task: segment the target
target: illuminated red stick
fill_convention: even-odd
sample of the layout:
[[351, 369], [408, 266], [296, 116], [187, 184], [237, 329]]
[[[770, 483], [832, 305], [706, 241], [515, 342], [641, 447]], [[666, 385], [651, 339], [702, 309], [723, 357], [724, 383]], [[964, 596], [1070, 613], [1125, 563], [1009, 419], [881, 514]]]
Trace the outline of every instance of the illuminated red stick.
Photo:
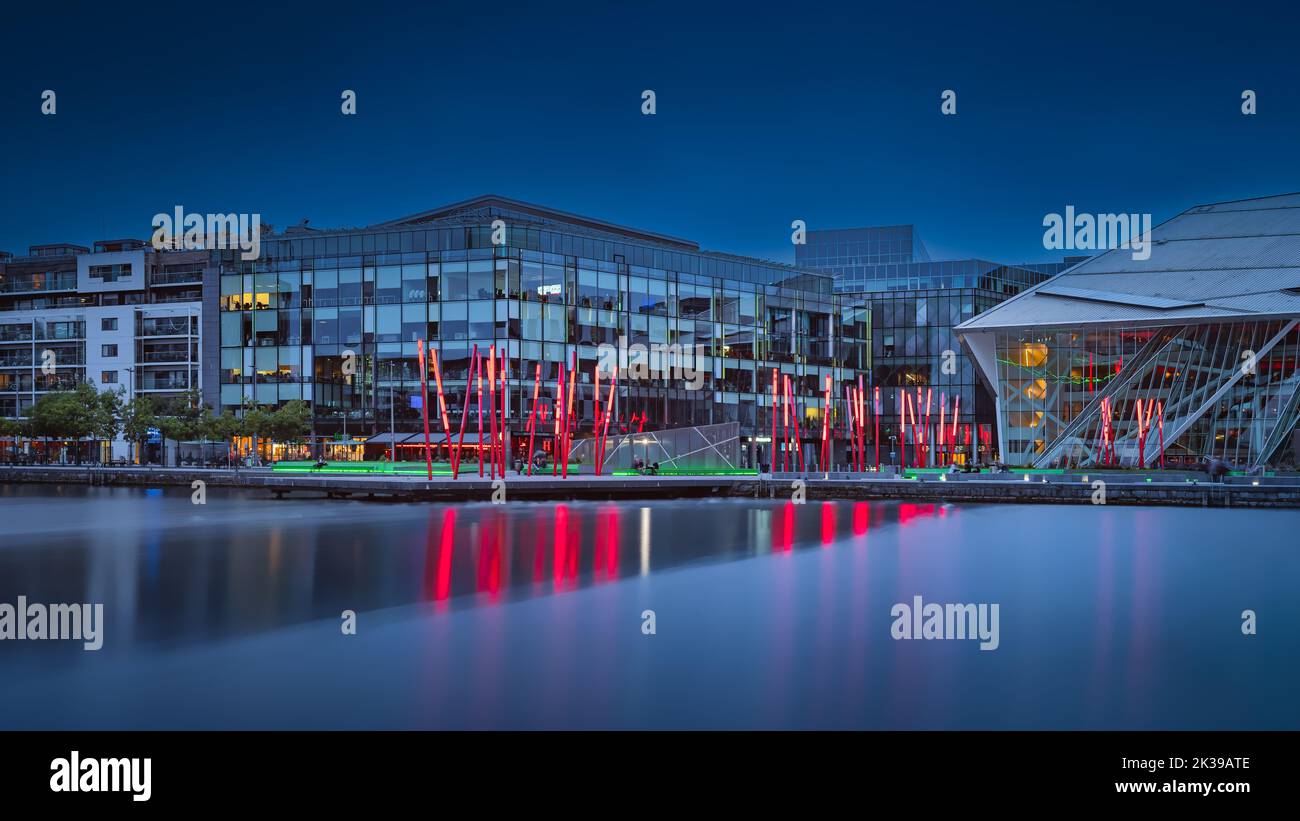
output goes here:
[[577, 354], [575, 349], [572, 355], [572, 363], [568, 374], [569, 380], [566, 396], [566, 404], [564, 434], [564, 451], [563, 478], [567, 478], [567, 471], [568, 455], [570, 451], [574, 420], [573, 408], [577, 367]]
[[850, 465], [854, 471], [860, 470], [857, 463], [857, 453], [854, 444], [855, 440], [855, 404], [853, 398], [853, 388], [846, 385], [845, 390], [846, 412], [845, 422], [846, 442], [848, 449], [847, 454], [850, 460]]
[[496, 443], [496, 404], [497, 374], [495, 346], [489, 346], [488, 363], [489, 451], [489, 478], [495, 479], [497, 463], [495, 451]]
[[776, 395], [776, 368], [772, 369], [772, 451], [770, 459], [768, 459], [768, 469], [775, 473], [776, 471], [776, 410], [781, 404]]
[[500, 410], [499, 447], [500, 475], [505, 479], [507, 472], [508, 454], [507, 449], [509, 434], [508, 428], [509, 402], [508, 359], [504, 348], [500, 358], [500, 369], [499, 373], [500, 385]]
[[429, 352], [430, 358], [434, 371], [441, 420], [448, 451], [449, 462], [452, 458], [451, 449], [451, 438], [449, 421], [441, 378], [437, 350], [430, 343]]
[[592, 448], [596, 474], [601, 476], [603, 469], [603, 455], [605, 415], [603, 408], [603, 400], [600, 389], [599, 364], [594, 367], [595, 375], [595, 386], [593, 406], [593, 421], [594, 439]]
[[954, 408], [952, 422], [952, 441], [954, 445], [957, 444], [957, 431], [960, 402], [960, 393], [955, 396]]
[[782, 408], [782, 439], [784, 447], [782, 458], [782, 471], [788, 471], [789, 467], [790, 435], [790, 409], [789, 400], [790, 392], [788, 375], [782, 373], [782, 392], [784, 400]]
[[616, 392], [618, 372], [618, 367], [614, 364], [611, 374], [609, 392], [606, 404], [601, 427], [600, 450], [600, 458], [603, 464], [606, 452], [606, 439], [612, 417], [612, 413]]
[[555, 419], [553, 445], [553, 476], [557, 475], [559, 456], [559, 451], [562, 446], [560, 435], [564, 404], [564, 363], [561, 359], [558, 370], [554, 413]]
[[424, 446], [428, 479], [432, 480], [431, 455], [429, 437], [427, 369], [425, 359], [425, 342], [422, 338], [419, 342], [419, 355], [418, 359], [421, 375], [422, 403], [422, 410], [424, 437]]
[[529, 438], [528, 451], [526, 456], [528, 476], [532, 476], [532, 467], [534, 448], [534, 441], [536, 426], [537, 407], [539, 398], [540, 386], [540, 377], [541, 365], [539, 361], [535, 367], [535, 383], [529, 423]]
[[905, 400], [906, 392], [905, 388], [898, 388], [897, 399], [899, 414], [898, 444], [900, 456], [900, 467], [906, 467], [906, 402]]
[[471, 391], [471, 384], [477, 359], [477, 346], [475, 342], [473, 349], [469, 366], [466, 373], [465, 399], [459, 431], [459, 438], [452, 461], [453, 479], [458, 478], [458, 470], [462, 452], [464, 435], [468, 414]]
[[820, 461], [823, 471], [829, 471], [828, 456], [828, 444], [831, 398], [831, 377], [828, 373], [824, 379], [822, 423], [822, 443]]
[[879, 424], [879, 418], [881, 411], [881, 403], [879, 386], [873, 387], [873, 410], [874, 432], [875, 468], [878, 473], [880, 464], [880, 447]]
[[867, 470], [867, 393], [862, 386], [862, 374], [858, 373], [858, 389], [853, 396], [853, 400], [858, 402], [858, 438], [857, 442], [858, 450], [858, 470]]
[[791, 407], [791, 415], [794, 440], [797, 451], [797, 460], [798, 468], [802, 473], [805, 469], [803, 453], [797, 408], [794, 398], [794, 386], [792, 380], [787, 380], [787, 397], [788, 403]]
[[[931, 451], [929, 440], [931, 429], [931, 416], [932, 388], [926, 387], [926, 393], [925, 414], [923, 426], [924, 447], [927, 453]], [[929, 462], [928, 456], [925, 462]]]
[[484, 456], [483, 452], [484, 438], [483, 411], [483, 358], [479, 356], [476, 360], [476, 369], [478, 424], [478, 470], [480, 479], [484, 474]]
[[945, 460], [945, 448], [946, 408], [946, 392], [940, 392], [940, 418], [937, 430], [937, 465], [942, 466]]

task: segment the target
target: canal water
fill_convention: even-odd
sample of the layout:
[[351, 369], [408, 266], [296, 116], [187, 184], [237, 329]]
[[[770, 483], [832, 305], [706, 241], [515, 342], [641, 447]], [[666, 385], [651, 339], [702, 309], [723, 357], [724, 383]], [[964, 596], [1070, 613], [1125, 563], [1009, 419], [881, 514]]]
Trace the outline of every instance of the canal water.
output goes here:
[[[103, 603], [103, 647], [90, 652], [74, 641], [0, 640], [1, 728], [1300, 728], [1300, 598], [1300, 512], [1117, 507], [709, 500], [445, 505], [287, 499], [210, 489], [203, 505], [192, 504], [190, 491], [41, 486], [0, 486], [0, 603]], [[996, 604], [996, 649], [982, 649], [979, 638], [904, 638], [896, 605], [915, 605]], [[355, 635], [344, 635], [344, 611], [355, 612]], [[1242, 633], [1246, 610], [1254, 612], [1254, 635]]]

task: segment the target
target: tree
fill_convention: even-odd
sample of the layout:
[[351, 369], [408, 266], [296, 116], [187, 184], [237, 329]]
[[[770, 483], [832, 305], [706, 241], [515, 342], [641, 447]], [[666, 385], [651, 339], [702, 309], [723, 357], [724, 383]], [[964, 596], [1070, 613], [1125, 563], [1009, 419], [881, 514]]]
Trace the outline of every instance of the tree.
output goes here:
[[[141, 445], [147, 440], [150, 428], [157, 427], [158, 420], [156, 415], [154, 401], [150, 396], [139, 396], [124, 402], [121, 407], [121, 416], [123, 437], [134, 445]], [[133, 452], [131, 461], [135, 461]]]
[[310, 432], [312, 413], [310, 406], [302, 400], [291, 400], [270, 415], [269, 431], [274, 440], [286, 443], [294, 443], [299, 441]]
[[94, 387], [82, 382], [72, 391], [49, 392], [41, 396], [28, 410], [28, 428], [31, 435], [45, 439], [47, 456], [52, 441], [56, 439], [80, 439], [91, 435], [91, 407], [94, 403], [93, 397], [87, 400], [88, 392], [94, 393]]
[[98, 392], [91, 411], [91, 431], [92, 442], [101, 440], [111, 442], [116, 439], [121, 430], [120, 416], [122, 411], [121, 396], [117, 391], [109, 391]]
[[205, 419], [210, 415], [210, 408], [202, 403], [198, 390], [192, 389], [182, 395], [165, 400], [157, 410], [158, 424], [164, 438], [163, 453], [163, 463], [166, 464], [165, 439], [171, 439], [179, 443], [196, 439], [203, 433]]
[[253, 454], [260, 454], [260, 439], [271, 435], [272, 414], [250, 399], [245, 399], [242, 408], [242, 416], [239, 434], [253, 438]]

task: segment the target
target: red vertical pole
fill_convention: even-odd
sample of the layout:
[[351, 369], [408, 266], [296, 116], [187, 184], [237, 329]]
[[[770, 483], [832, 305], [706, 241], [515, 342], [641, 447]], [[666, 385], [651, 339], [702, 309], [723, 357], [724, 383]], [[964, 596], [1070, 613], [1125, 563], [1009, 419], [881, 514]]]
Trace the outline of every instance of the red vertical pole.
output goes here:
[[487, 450], [487, 478], [497, 479], [497, 346], [487, 346], [487, 436], [490, 440]]
[[792, 380], [787, 379], [787, 401], [791, 408], [791, 416], [794, 440], [797, 451], [797, 462], [798, 468], [801, 472], [805, 470], [804, 463], [800, 429], [798, 419], [797, 406], [794, 401], [794, 388]]
[[858, 404], [858, 438], [857, 442], [858, 450], [858, 470], [867, 470], [867, 396], [866, 392], [862, 387], [862, 374], [858, 373], [858, 390], [853, 396], [853, 401]]
[[[926, 393], [925, 414], [923, 426], [924, 447], [931, 457], [932, 455], [932, 449], [930, 444], [932, 388], [926, 387]], [[930, 458], [926, 458], [926, 466], [929, 466]]]
[[946, 392], [941, 391], [940, 396], [940, 417], [937, 432], [936, 440], [937, 458], [937, 465], [942, 467], [945, 459], [945, 450], [944, 446], [945, 442], [946, 414]]
[[880, 462], [880, 450], [879, 417], [882, 409], [879, 388], [879, 386], [874, 387], [873, 406], [874, 432], [875, 466], [876, 471], [879, 472]]
[[532, 475], [535, 432], [536, 428], [537, 406], [539, 401], [541, 364], [538, 362], [535, 367], [535, 383], [529, 425], [529, 439], [528, 452], [526, 457], [528, 468], [528, 476]]
[[473, 347], [469, 368], [466, 373], [466, 393], [459, 433], [459, 438], [452, 463], [453, 479], [458, 478], [458, 471], [463, 445], [464, 434], [467, 420], [470, 400], [472, 380], [477, 363], [477, 343]]
[[[451, 450], [452, 446], [449, 421], [441, 378], [440, 367], [437, 354], [437, 350], [430, 345], [429, 354], [434, 371], [440, 415], [450, 462], [452, 457]], [[430, 463], [430, 479], [431, 477], [431, 461]]]
[[829, 471], [828, 452], [828, 442], [831, 399], [831, 375], [825, 375], [824, 380], [822, 423], [822, 441], [820, 461], [823, 472]]
[[572, 355], [572, 362], [568, 375], [569, 381], [566, 396], [566, 405], [564, 435], [564, 453], [563, 478], [567, 478], [567, 469], [568, 455], [571, 449], [571, 445], [574, 421], [573, 409], [577, 367], [577, 355], [575, 350]]
[[591, 402], [591, 458], [595, 463], [595, 475], [601, 475], [601, 362], [591, 366], [591, 379], [594, 383], [594, 398]]
[[557, 475], [559, 469], [560, 451], [562, 447], [561, 432], [563, 422], [564, 402], [565, 363], [561, 360], [559, 364], [554, 412], [553, 445], [553, 458], [552, 462], [553, 476]]
[[899, 421], [898, 442], [900, 457], [900, 467], [906, 467], [906, 404], [905, 400], [906, 392], [906, 388], [899, 388], [897, 392], [897, 400], [899, 416]]
[[483, 451], [484, 443], [483, 408], [483, 370], [482, 357], [477, 357], [476, 362], [476, 371], [478, 422], [478, 472], [481, 479], [484, 474], [484, 455]]
[[[952, 422], [952, 427], [951, 442], [954, 447], [959, 444], [957, 436], [960, 401], [960, 393], [955, 396], [954, 407]], [[972, 458], [970, 461], [973, 462]]]
[[857, 459], [855, 419], [855, 402], [853, 398], [853, 388], [845, 385], [845, 394], [846, 410], [845, 425], [847, 452], [849, 463], [854, 471], [860, 470]]
[[424, 437], [424, 446], [428, 479], [432, 480], [431, 459], [429, 438], [427, 370], [425, 358], [425, 339], [418, 340], [419, 348], [418, 362], [421, 374], [422, 404], [422, 410]]
[[611, 374], [608, 398], [601, 419], [601, 431], [599, 439], [600, 454], [599, 459], [603, 466], [606, 449], [606, 439], [612, 415], [612, 410], [615, 398], [618, 372], [617, 364], [613, 366]]
[[500, 381], [500, 415], [499, 438], [499, 462], [500, 474], [503, 479], [506, 477], [509, 460], [508, 446], [509, 388], [508, 365], [508, 356], [503, 345], [503, 350], [500, 357], [499, 377]]
[[788, 471], [789, 467], [789, 458], [790, 440], [789, 427], [790, 419], [789, 396], [789, 376], [782, 373], [783, 385], [783, 391], [784, 400], [782, 410], [782, 438], [784, 446], [782, 458], [782, 467], [783, 471]]

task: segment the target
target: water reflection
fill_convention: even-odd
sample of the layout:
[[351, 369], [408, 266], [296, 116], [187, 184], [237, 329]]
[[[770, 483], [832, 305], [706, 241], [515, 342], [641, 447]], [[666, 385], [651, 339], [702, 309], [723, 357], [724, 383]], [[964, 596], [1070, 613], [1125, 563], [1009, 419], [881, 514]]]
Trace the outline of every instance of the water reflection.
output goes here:
[[944, 509], [931, 505], [725, 500], [622, 504], [585, 502], [452, 505], [398, 504], [310, 500], [275, 500], [256, 494], [210, 490], [204, 507], [192, 505], [188, 492], [107, 488], [16, 486], [0, 490], [0, 515], [13, 524], [0, 551], [0, 601], [14, 601], [19, 594], [43, 601], [104, 601], [115, 631], [114, 647], [196, 641], [258, 632], [328, 617], [349, 609], [360, 612], [427, 602], [437, 610], [494, 604], [614, 582], [632, 573], [644, 576], [698, 562], [734, 560], [816, 546], [827, 547], [886, 523], [905, 525], [919, 517], [940, 515]]
[[[1297, 702], [1300, 606], [1292, 591], [1300, 563], [1294, 544], [1300, 512], [1116, 507], [759, 501], [441, 505], [293, 501], [209, 492], [207, 506], [191, 506], [188, 494], [78, 488], [0, 488], [5, 528], [0, 554], [0, 600], [97, 601], [105, 603], [105, 649], [91, 654], [59, 641], [0, 643], [0, 727], [445, 727], [1300, 728]], [[963, 641], [894, 641], [890, 607], [918, 595], [928, 602], [1000, 603], [1002, 635], [993, 653]], [[359, 611], [360, 635], [341, 638], [338, 618], [344, 608]], [[1261, 633], [1243, 637], [1239, 613], [1248, 607], [1260, 613]], [[658, 634], [643, 635], [639, 616], [657, 610]]]

